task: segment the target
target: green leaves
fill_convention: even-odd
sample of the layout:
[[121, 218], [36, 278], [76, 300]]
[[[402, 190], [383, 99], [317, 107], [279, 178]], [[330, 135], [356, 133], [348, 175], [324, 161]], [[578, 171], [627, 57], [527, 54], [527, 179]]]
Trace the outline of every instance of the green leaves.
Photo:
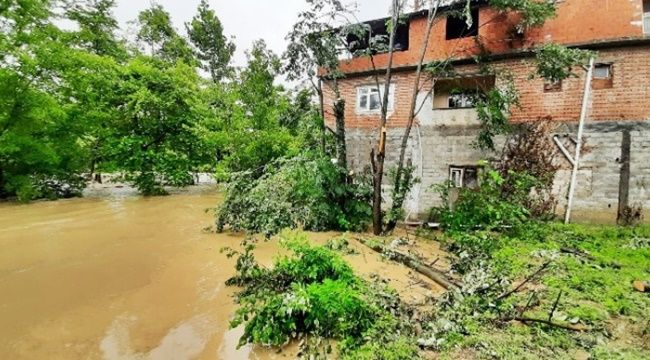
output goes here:
[[369, 186], [362, 182], [345, 183], [347, 175], [343, 169], [332, 163], [330, 158], [321, 155], [307, 154], [303, 156], [275, 161], [263, 168], [260, 176], [254, 172], [239, 173], [234, 175], [227, 188], [227, 195], [217, 214], [217, 226], [219, 230], [229, 225], [233, 230], [244, 230], [254, 233], [261, 233], [268, 236], [273, 235], [285, 228], [295, 228], [300, 227], [314, 231], [335, 229], [348, 230], [362, 230], [367, 223], [370, 215], [369, 198], [370, 192]]
[[537, 64], [537, 75], [550, 82], [557, 82], [572, 77], [579, 77], [574, 71], [575, 67], [585, 66], [590, 57], [595, 57], [594, 53], [590, 51], [577, 49], [569, 48], [556, 44], [548, 44], [536, 50]]
[[340, 340], [339, 357], [353, 359], [375, 359], [368, 354], [371, 349], [386, 355], [386, 359], [404, 360], [418, 358], [414, 338], [406, 337], [412, 329], [400, 317], [405, 309], [401, 308], [399, 297], [384, 286], [368, 283], [355, 275], [349, 265], [335, 252], [324, 247], [309, 245], [306, 234], [298, 232], [286, 232], [281, 235], [281, 245], [292, 251], [290, 255], [277, 259], [272, 268], [262, 268], [251, 259], [248, 250], [239, 257], [244, 261], [238, 261], [238, 276], [229, 283], [243, 288], [236, 296], [239, 306], [230, 327], [244, 325], [244, 333], [240, 339], [240, 347], [249, 343], [270, 346], [281, 346], [291, 340], [305, 338], [300, 352], [311, 358], [323, 358], [330, 355], [331, 349], [327, 346], [322, 346], [322, 342], [331, 339]]
[[197, 57], [202, 63], [202, 68], [210, 73], [213, 82], [217, 83], [230, 74], [232, 70], [229, 66], [231, 58], [235, 50], [235, 45], [232, 41], [228, 41], [223, 34], [223, 27], [215, 12], [210, 8], [207, 0], [202, 0], [198, 8], [198, 13], [190, 22], [185, 24], [190, 41], [194, 45]]
[[523, 31], [529, 28], [543, 25], [547, 20], [555, 16], [556, 16], [556, 1], [552, 0], [490, 0], [490, 6], [501, 11], [513, 11], [517, 12], [521, 15], [521, 19], [518, 25], [518, 30]]

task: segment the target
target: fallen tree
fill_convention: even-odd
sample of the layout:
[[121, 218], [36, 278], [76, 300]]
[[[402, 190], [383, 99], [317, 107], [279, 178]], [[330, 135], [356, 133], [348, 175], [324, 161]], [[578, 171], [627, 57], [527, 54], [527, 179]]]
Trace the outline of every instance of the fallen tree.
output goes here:
[[456, 284], [443, 273], [431, 267], [425, 265], [417, 259], [411, 256], [392, 249], [387, 248], [378, 243], [369, 241], [359, 237], [354, 238], [362, 244], [376, 252], [381, 254], [392, 260], [402, 264], [412, 269], [425, 276], [446, 290], [459, 289], [459, 285]]

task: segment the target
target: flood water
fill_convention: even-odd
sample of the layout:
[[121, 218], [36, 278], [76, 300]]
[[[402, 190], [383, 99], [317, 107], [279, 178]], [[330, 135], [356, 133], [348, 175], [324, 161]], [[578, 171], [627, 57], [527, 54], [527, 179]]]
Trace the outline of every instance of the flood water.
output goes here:
[[[236, 350], [240, 330], [229, 330], [228, 322], [235, 309], [232, 297], [233, 290], [223, 284], [233, 273], [234, 262], [218, 252], [224, 246], [237, 247], [242, 239], [239, 235], [210, 233], [202, 230], [212, 224], [213, 217], [204, 210], [218, 204], [220, 197], [216, 189], [204, 188], [166, 197], [148, 198], [120, 194], [89, 198], [27, 204], [0, 204], [0, 359], [228, 359], [273, 359], [294, 358], [291, 350], [282, 352], [246, 347]], [[396, 287], [411, 287], [408, 270], [401, 268], [388, 266], [370, 252], [352, 259], [355, 267], [365, 273], [377, 272], [392, 275]], [[277, 251], [276, 243], [270, 242], [259, 245], [260, 260], [269, 263]], [[335, 234], [313, 234], [313, 241], [321, 242]]]

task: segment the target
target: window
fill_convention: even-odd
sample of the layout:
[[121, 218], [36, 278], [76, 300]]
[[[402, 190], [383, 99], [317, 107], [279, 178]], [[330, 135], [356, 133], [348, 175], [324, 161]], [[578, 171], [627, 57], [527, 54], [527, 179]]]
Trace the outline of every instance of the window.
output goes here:
[[446, 39], [448, 40], [466, 37], [478, 36], [479, 11], [478, 7], [475, 8], [471, 9], [471, 13], [470, 26], [468, 26], [468, 20], [462, 14], [452, 13], [447, 16], [446, 27]]
[[[378, 90], [376, 86], [365, 86], [357, 88], [357, 104], [356, 108], [358, 112], [381, 112], [381, 102], [383, 99], [384, 85], [380, 85]], [[390, 85], [387, 107], [389, 111], [393, 110], [394, 97], [394, 85]]]
[[592, 87], [594, 90], [607, 89], [613, 88], [614, 83], [613, 80], [613, 69], [612, 64], [605, 63], [595, 64], [593, 75]]
[[449, 95], [448, 102], [448, 108], [471, 108], [475, 107], [476, 94], [474, 94], [467, 92], [462, 92], [460, 93], [454, 93]]
[[450, 181], [451, 187], [456, 188], [476, 188], [479, 186], [478, 179], [478, 175], [479, 171], [477, 166], [450, 166]]
[[594, 68], [594, 72], [593, 75], [594, 79], [610, 79], [611, 77], [611, 64], [596, 64]]
[[644, 0], [643, 3], [643, 32], [646, 36], [650, 36], [650, 0]]
[[494, 88], [495, 80], [494, 76], [486, 76], [479, 74], [466, 73], [450, 78], [446, 78], [440, 79], [435, 82], [433, 96], [433, 109], [460, 109], [475, 108], [478, 101], [485, 98], [485, 94]]

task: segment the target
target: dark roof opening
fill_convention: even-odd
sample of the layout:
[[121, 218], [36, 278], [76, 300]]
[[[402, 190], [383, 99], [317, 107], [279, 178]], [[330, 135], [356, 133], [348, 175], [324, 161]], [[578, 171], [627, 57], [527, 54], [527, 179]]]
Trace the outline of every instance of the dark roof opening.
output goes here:
[[446, 39], [448, 40], [461, 38], [466, 37], [478, 36], [479, 12], [478, 6], [471, 9], [471, 17], [472, 19], [470, 27], [467, 26], [467, 20], [462, 14], [455, 12], [451, 13], [447, 16], [446, 29]]
[[[363, 37], [356, 34], [351, 33], [346, 36], [349, 50], [354, 54], [369, 48], [370, 38], [374, 39], [374, 43], [378, 41], [384, 46], [377, 46], [373, 51], [374, 54], [387, 52], [388, 50], [389, 35], [386, 21], [382, 20], [377, 20], [362, 24], [367, 28]], [[394, 47], [394, 51], [404, 51], [409, 49], [409, 21], [404, 22], [400, 22], [397, 28]]]

